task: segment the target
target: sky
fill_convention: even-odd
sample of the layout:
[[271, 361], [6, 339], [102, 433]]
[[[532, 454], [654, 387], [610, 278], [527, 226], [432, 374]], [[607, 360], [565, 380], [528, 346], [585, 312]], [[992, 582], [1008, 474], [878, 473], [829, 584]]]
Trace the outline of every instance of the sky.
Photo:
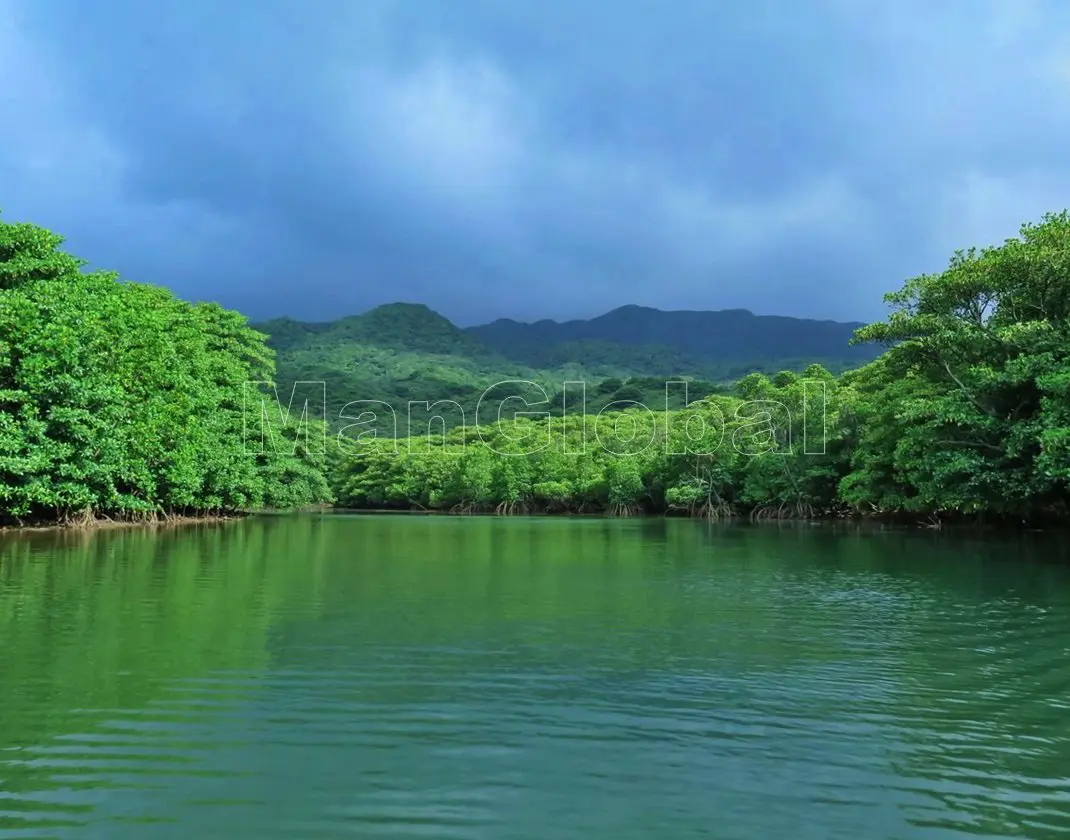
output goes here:
[[0, 210], [3, 220], [36, 222], [65, 235], [68, 250], [127, 279], [166, 285], [185, 298], [218, 301], [257, 319], [282, 315], [323, 321], [392, 301], [423, 302], [463, 326], [491, 320], [589, 317], [628, 303], [671, 309], [747, 308], [758, 313], [847, 320], [877, 320], [887, 311], [881, 297], [912, 276], [941, 270], [957, 248], [995, 244], [1070, 202], [1070, 5], [1057, 0], [905, 0], [865, 3], [848, 0], [539, 0], [182, 0], [149, 4], [139, 0], [0, 0]]

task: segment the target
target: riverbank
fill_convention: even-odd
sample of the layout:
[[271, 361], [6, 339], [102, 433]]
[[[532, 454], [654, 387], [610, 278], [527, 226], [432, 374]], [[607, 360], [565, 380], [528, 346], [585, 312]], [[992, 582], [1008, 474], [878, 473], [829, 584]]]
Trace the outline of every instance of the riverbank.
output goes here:
[[239, 513], [194, 515], [171, 515], [136, 518], [114, 518], [106, 516], [85, 516], [60, 520], [39, 520], [6, 522], [0, 525], [0, 533], [19, 533], [65, 531], [69, 532], [142, 527], [153, 528], [174, 528], [200, 524], [218, 524], [232, 522], [247, 518], [251, 513], [243, 512]]
[[254, 516], [262, 516], [324, 512], [332, 509], [330, 505], [317, 504], [288, 509], [267, 509], [205, 513], [174, 513], [137, 516], [112, 516], [97, 514], [84, 514], [56, 519], [42, 518], [0, 522], [0, 533], [46, 532], [55, 531], [74, 532], [143, 527], [152, 528], [170, 528], [229, 523], [244, 520]]
[[164, 529], [230, 523], [256, 516], [302, 513], [332, 513], [354, 515], [429, 516], [456, 518], [476, 516], [507, 517], [526, 516], [559, 519], [606, 519], [651, 518], [687, 519], [715, 524], [733, 525], [832, 526], [839, 525], [869, 528], [924, 531], [957, 530], [1015, 532], [1055, 531], [1067, 529], [1067, 520], [1058, 516], [1025, 520], [1015, 517], [945, 515], [941, 516], [899, 512], [861, 512], [841, 511], [799, 513], [758, 509], [742, 511], [691, 512], [686, 510], [650, 510], [639, 508], [620, 510], [555, 510], [532, 506], [515, 506], [511, 509], [470, 507], [445, 509], [397, 506], [347, 506], [315, 505], [287, 511], [273, 510], [204, 514], [159, 515], [154, 517], [118, 518], [97, 515], [72, 517], [61, 520], [37, 520], [0, 523], [0, 533], [81, 532], [133, 528]]
[[663, 511], [640, 510], [623, 513], [606, 510], [596, 511], [549, 510], [537, 508], [515, 509], [508, 512], [491, 509], [432, 509], [417, 507], [358, 507], [333, 506], [324, 508], [324, 512], [357, 515], [395, 515], [457, 517], [478, 516], [525, 516], [568, 519], [666, 518], [705, 521], [712, 524], [799, 525], [827, 526], [842, 525], [881, 529], [885, 528], [922, 531], [959, 530], [1012, 532], [1064, 531], [1069, 523], [1063, 518], [1055, 515], [1042, 519], [1023, 520], [1016, 517], [1006, 517], [950, 515], [939, 516], [897, 512], [881, 512], [867, 513], [838, 511], [807, 516], [767, 515], [753, 515], [753, 511], [740, 513], [721, 513], [711, 516], [675, 510]]

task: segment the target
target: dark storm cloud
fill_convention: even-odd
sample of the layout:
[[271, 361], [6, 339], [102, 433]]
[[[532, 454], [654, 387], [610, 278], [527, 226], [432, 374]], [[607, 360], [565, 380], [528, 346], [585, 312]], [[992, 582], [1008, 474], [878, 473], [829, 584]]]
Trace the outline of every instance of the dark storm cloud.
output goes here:
[[134, 279], [165, 283], [187, 297], [216, 299], [252, 314], [330, 318], [393, 300], [423, 301], [458, 321], [590, 315], [627, 302], [670, 308], [728, 308], [846, 319], [880, 316], [880, 295], [912, 274], [939, 269], [954, 248], [1013, 236], [1019, 223], [1064, 206], [1070, 181], [1064, 143], [1070, 128], [1067, 8], [1055, 1], [884, 4], [622, 0], [532, 4], [442, 0], [99, 2], [0, 0], [0, 63], [9, 131], [0, 155], [4, 216], [36, 220], [68, 235], [71, 250]]

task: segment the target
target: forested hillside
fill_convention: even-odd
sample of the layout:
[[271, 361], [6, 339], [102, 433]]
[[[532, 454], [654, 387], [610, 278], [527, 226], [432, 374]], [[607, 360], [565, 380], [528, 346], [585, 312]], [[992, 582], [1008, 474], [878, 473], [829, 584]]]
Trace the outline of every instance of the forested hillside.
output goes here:
[[748, 375], [727, 395], [716, 395], [684, 410], [654, 413], [640, 407], [604, 417], [569, 417], [548, 423], [527, 418], [404, 441], [348, 440], [334, 463], [332, 481], [340, 503], [360, 507], [411, 507], [453, 511], [657, 513], [678, 512], [711, 517], [907, 516], [936, 526], [945, 519], [966, 517], [1015, 524], [1065, 522], [1070, 510], [1070, 215], [1063, 213], [1023, 227], [1020, 236], [1001, 246], [957, 253], [943, 273], [916, 277], [885, 298], [892, 308], [888, 320], [859, 329], [855, 341], [887, 348], [877, 360], [837, 377], [817, 365], [802, 374]]
[[746, 310], [701, 311], [666, 311], [628, 304], [593, 319], [559, 322], [545, 320], [529, 324], [503, 319], [466, 331], [508, 358], [538, 366], [572, 351], [577, 357], [593, 348], [602, 348], [602, 353], [615, 352], [619, 364], [650, 374], [664, 374], [667, 360], [673, 370], [715, 365], [721, 370], [739, 373], [738, 367], [785, 366], [786, 360], [854, 364], [871, 360], [876, 354], [871, 347], [849, 344], [855, 331], [864, 325], [777, 316], [758, 316]]
[[[751, 372], [798, 371], [817, 361], [834, 373], [875, 356], [873, 348], [850, 346], [855, 325], [787, 318], [761, 318], [746, 312], [666, 312], [627, 306], [592, 321], [525, 324], [507, 321], [462, 330], [424, 305], [397, 303], [327, 323], [304, 323], [284, 318], [257, 324], [278, 354], [278, 377], [282, 399], [287, 400], [295, 382], [325, 382], [328, 420], [337, 426], [344, 424], [345, 406], [368, 400], [387, 401], [401, 417], [407, 414], [409, 402], [456, 401], [467, 419], [474, 417], [480, 396], [496, 383], [515, 379], [535, 383], [546, 393], [554, 413], [562, 413], [564, 382], [585, 382], [587, 410], [595, 412], [614, 402], [631, 399], [664, 408], [666, 380], [689, 379], [691, 399], [728, 389], [734, 381]], [[441, 414], [451, 426], [460, 422], [461, 412], [451, 408]], [[541, 398], [537, 388], [525, 393], [527, 399]], [[668, 404], [679, 406], [671, 393]], [[574, 384], [567, 399], [573, 404]]]
[[[552, 371], [519, 364], [422, 306], [398, 304], [321, 326], [282, 320], [264, 325], [282, 356], [281, 376], [327, 379], [334, 400], [384, 399], [374, 413], [385, 418], [400, 401], [458, 399], [467, 416], [450, 418], [451, 432], [398, 438], [407, 428], [375, 426], [359, 405], [335, 436], [295, 414], [263, 426], [264, 397], [275, 374], [273, 351], [241, 315], [214, 304], [188, 304], [160, 287], [120, 281], [114, 273], [86, 272], [84, 263], [60, 250], [61, 238], [35, 225], [0, 223], [0, 522], [87, 522], [100, 518], [131, 520], [297, 506], [332, 498], [348, 506], [495, 512], [683, 513], [711, 517], [908, 516], [935, 524], [952, 517], [987, 518], [1015, 524], [1065, 521], [1070, 509], [1070, 214], [1048, 215], [999, 247], [957, 253], [943, 273], [916, 277], [888, 296], [889, 318], [856, 330], [854, 343], [884, 350], [875, 360], [839, 375], [819, 364], [771, 375], [755, 371], [732, 383], [694, 380], [687, 398], [677, 389], [666, 412], [665, 381], [677, 372], [625, 378], [587, 357]], [[515, 380], [487, 397], [489, 414], [467, 413], [491, 383]], [[587, 381], [586, 405], [582, 389], [557, 392], [566, 380]], [[511, 417], [525, 409], [557, 417]], [[599, 406], [612, 402], [613, 410], [597, 417]]]

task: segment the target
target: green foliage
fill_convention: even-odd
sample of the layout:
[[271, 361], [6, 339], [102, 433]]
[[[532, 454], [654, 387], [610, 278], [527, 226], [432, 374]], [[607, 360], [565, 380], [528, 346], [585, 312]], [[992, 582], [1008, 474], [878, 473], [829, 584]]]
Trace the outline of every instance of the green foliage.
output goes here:
[[[843, 324], [758, 318], [746, 312], [668, 313], [628, 306], [588, 322], [517, 324], [508, 320], [464, 331], [422, 305], [396, 304], [322, 325], [279, 319], [252, 330], [241, 316], [210, 304], [190, 305], [159, 288], [120, 281], [60, 251], [61, 238], [33, 225], [0, 224], [0, 515], [8, 519], [67, 519], [92, 515], [150, 518], [161, 514], [297, 506], [335, 496], [344, 506], [490, 512], [665, 512], [716, 518], [746, 513], [755, 519], [864, 514], [1040, 520], [1067, 516], [1070, 490], [1070, 214], [1050, 215], [999, 247], [957, 252], [944, 273], [914, 278], [888, 297], [890, 317], [856, 331], [858, 369], [843, 371], [850, 354], [833, 355]], [[246, 450], [247, 406], [271, 392], [246, 389], [245, 382], [274, 382], [273, 347], [280, 355], [278, 394], [286, 404], [294, 381], [326, 383], [326, 416], [301, 424], [300, 402], [317, 394], [299, 394], [289, 417], [274, 417], [273, 397], [265, 399], [272, 426], [257, 425], [263, 447]], [[729, 331], [712, 338], [701, 330], [719, 325]], [[324, 452], [327, 422], [338, 435]], [[808, 365], [797, 358], [807, 353], [828, 363]], [[773, 329], [764, 340], [755, 334], [755, 324]]]
[[[282, 401], [288, 400], [298, 382], [324, 382], [326, 387], [326, 406], [314, 406], [336, 430], [351, 422], [369, 401], [388, 402], [397, 417], [396, 434], [404, 436], [424, 427], [429, 415], [422, 405], [443, 402], [437, 411], [449, 427], [474, 422], [481, 397], [496, 383], [532, 383], [545, 392], [542, 396], [531, 386], [523, 394], [529, 400], [548, 399], [538, 410], [597, 413], [613, 403], [636, 402], [651, 406], [678, 408], [684, 403], [682, 390], [674, 386], [666, 395], [667, 380], [690, 380], [689, 399], [728, 390], [736, 379], [754, 371], [773, 373], [783, 369], [801, 370], [815, 358], [778, 358], [770, 353], [749, 358], [718, 349], [712, 356], [695, 355], [661, 345], [628, 343], [626, 333], [614, 340], [563, 341], [526, 348], [523, 325], [515, 324], [515, 333], [493, 332], [495, 342], [506, 345], [503, 352], [483, 343], [481, 328], [462, 330], [425, 306], [393, 303], [360, 315], [314, 325], [283, 318], [258, 325], [278, 354], [278, 379]], [[830, 370], [842, 370], [851, 351], [842, 325], [836, 325], [841, 356], [824, 362]], [[752, 336], [751, 344], [781, 342], [780, 333]], [[753, 315], [745, 318], [751, 332], [756, 328]], [[410, 402], [414, 403], [412, 428], [409, 423]], [[868, 349], [859, 357], [870, 358]], [[780, 319], [790, 324], [797, 319]]]
[[[773, 381], [758, 374], [741, 384], [744, 396], [714, 395], [673, 411], [632, 408], [598, 415], [507, 419], [473, 428], [455, 428], [443, 435], [396, 440], [383, 437], [344, 441], [351, 453], [336, 463], [332, 479], [340, 505], [355, 507], [412, 507], [458, 512], [602, 512], [620, 515], [647, 512], [678, 512], [715, 518], [745, 511], [757, 517], [826, 513], [838, 509], [837, 486], [850, 464], [842, 407], [851, 403], [831, 374], [814, 365], [804, 379], [787, 372]], [[824, 449], [823, 420], [836, 428]]]
[[[297, 454], [249, 454], [244, 442], [244, 382], [271, 380], [274, 361], [262, 335], [249, 328], [243, 317], [213, 304], [187, 304], [159, 287], [124, 282], [107, 272], [82, 273], [83, 263], [59, 250], [63, 239], [35, 225], [0, 223], [0, 519], [69, 521], [97, 517], [148, 518], [175, 513], [219, 512], [305, 504], [327, 497], [322, 466]], [[282, 436], [296, 434], [295, 425], [278, 423]]]
[[[385, 456], [382, 449], [358, 452], [339, 468], [341, 502], [357, 506], [418, 504], [436, 509], [518, 511], [683, 512], [711, 517], [749, 513], [753, 518], [859, 514], [925, 515], [934, 519], [963, 516], [1032, 521], [1066, 517], [1070, 503], [1070, 215], [1062, 213], [1023, 227], [1020, 236], [998, 247], [956, 253], [943, 274], [914, 278], [886, 298], [893, 309], [887, 321], [858, 329], [855, 342], [887, 345], [883, 356], [841, 376], [820, 365], [777, 373], [751, 372], [731, 392], [713, 382], [693, 383], [700, 401], [685, 408], [682, 398], [666, 400], [663, 380], [611, 375], [587, 390], [585, 418], [583, 393], [558, 392], [548, 429], [518, 419], [508, 437], [498, 423], [488, 441], [472, 447], [471, 430], [456, 430], [440, 440], [433, 471], [412, 440], [389, 444], [406, 454]], [[628, 321], [641, 335], [642, 309], [614, 312], [616, 328]], [[567, 326], [542, 322], [528, 332], [549, 342]], [[498, 339], [524, 325], [498, 321], [481, 333]], [[516, 431], [547, 444], [535, 449], [517, 449]], [[634, 401], [656, 408], [657, 414], [628, 406]], [[590, 411], [595, 406], [615, 403], [607, 414]]]
[[890, 345], [883, 357], [850, 377], [859, 395], [860, 436], [851, 473], [844, 479], [844, 497], [854, 503], [881, 509], [984, 514], [1006, 517], [1066, 516], [1070, 473], [1070, 273], [1070, 217], [1065, 212], [1022, 227], [1020, 236], [998, 247], [956, 252], [946, 272], [912, 279], [899, 291], [885, 296], [893, 309], [887, 321], [859, 330], [858, 340]]

